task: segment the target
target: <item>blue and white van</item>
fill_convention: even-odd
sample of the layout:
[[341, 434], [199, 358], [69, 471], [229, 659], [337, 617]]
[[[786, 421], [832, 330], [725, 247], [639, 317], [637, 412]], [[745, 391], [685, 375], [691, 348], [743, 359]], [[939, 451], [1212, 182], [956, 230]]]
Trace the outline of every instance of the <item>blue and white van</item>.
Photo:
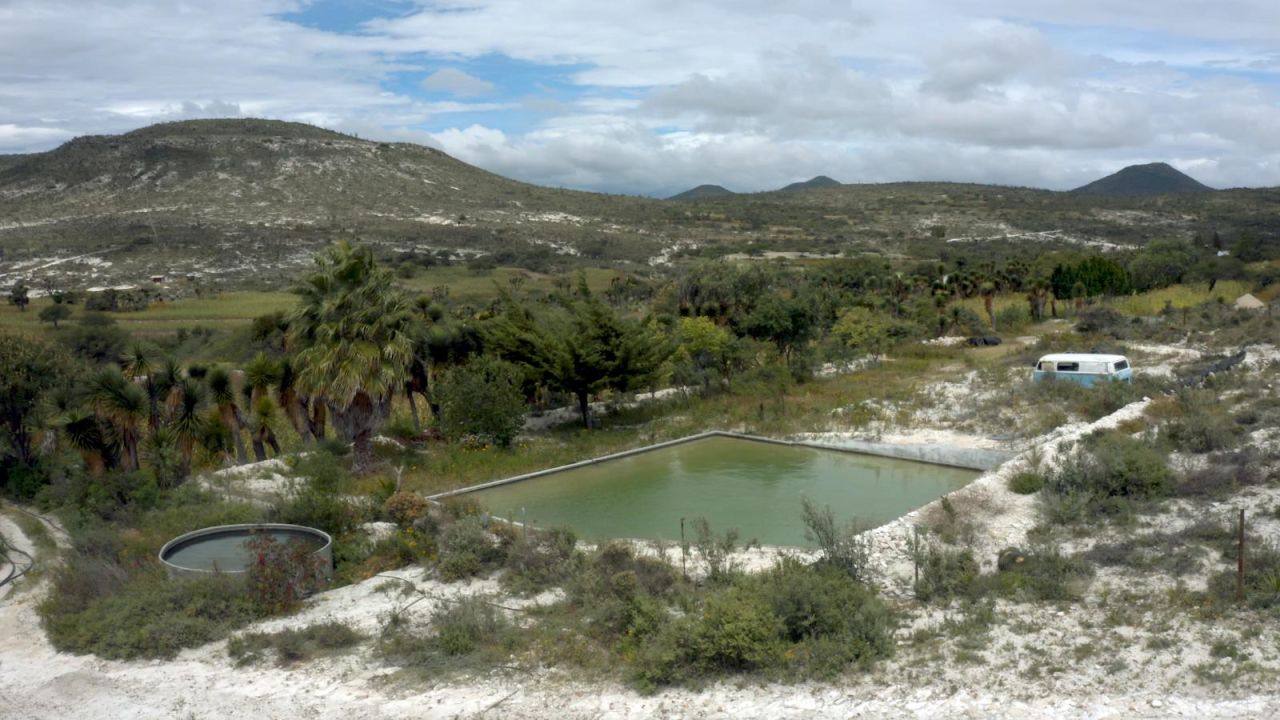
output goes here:
[[1089, 387], [1101, 380], [1132, 382], [1132, 369], [1126, 357], [1121, 355], [1084, 353], [1056, 353], [1042, 356], [1036, 364], [1031, 378], [1036, 381], [1055, 379], [1067, 380]]

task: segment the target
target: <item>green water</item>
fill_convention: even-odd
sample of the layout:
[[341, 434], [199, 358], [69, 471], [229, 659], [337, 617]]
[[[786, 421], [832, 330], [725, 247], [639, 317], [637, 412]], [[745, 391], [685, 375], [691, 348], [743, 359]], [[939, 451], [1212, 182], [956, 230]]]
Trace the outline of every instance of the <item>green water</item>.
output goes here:
[[855, 518], [871, 527], [883, 524], [971, 482], [979, 472], [873, 456], [780, 445], [725, 437], [711, 437], [573, 470], [470, 493], [494, 514], [543, 526], [569, 526], [585, 539], [632, 538], [679, 540], [681, 518], [707, 517], [715, 531], [737, 527], [744, 542], [753, 538], [767, 545], [807, 546], [801, 515], [801, 497], [832, 508], [838, 518]]
[[[253, 554], [245, 544], [251, 539], [249, 533], [243, 529], [193, 538], [170, 550], [163, 558], [171, 564], [183, 568], [201, 570], [219, 570], [225, 572], [237, 572], [247, 570], [253, 558]], [[317, 549], [322, 545], [315, 535], [295, 530], [283, 529], [273, 529], [268, 532], [277, 543], [294, 542], [303, 542]]]

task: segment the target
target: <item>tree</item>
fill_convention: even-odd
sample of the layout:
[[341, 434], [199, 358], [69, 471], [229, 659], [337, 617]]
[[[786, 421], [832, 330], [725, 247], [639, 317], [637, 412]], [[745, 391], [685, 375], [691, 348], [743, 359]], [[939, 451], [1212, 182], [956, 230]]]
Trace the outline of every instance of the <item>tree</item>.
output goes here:
[[177, 381], [169, 395], [167, 406], [169, 421], [168, 429], [172, 432], [183, 461], [179, 476], [184, 477], [189, 473], [195, 445], [206, 433], [206, 418], [201, 414], [205, 396], [201, 384], [192, 378], [182, 378]]
[[128, 340], [128, 334], [118, 326], [115, 320], [99, 313], [85, 313], [75, 326], [68, 328], [61, 339], [76, 355], [95, 363], [114, 362], [119, 359]]
[[140, 468], [139, 447], [141, 436], [141, 428], [148, 415], [147, 397], [143, 388], [125, 378], [117, 368], [102, 368], [89, 379], [87, 393], [88, 401], [94, 412], [110, 431], [119, 451], [119, 465], [126, 471], [136, 471]]
[[815, 317], [812, 304], [798, 297], [783, 298], [774, 293], [770, 293], [760, 300], [753, 311], [745, 320], [742, 328], [748, 336], [761, 340], [767, 340], [773, 342], [786, 363], [790, 364], [791, 356], [795, 348], [811, 338], [815, 329]]
[[17, 307], [20, 311], [24, 311], [29, 303], [29, 287], [22, 283], [17, 283], [12, 288], [9, 295], [9, 302]]
[[236, 452], [237, 463], [244, 464], [249, 462], [241, 431], [245, 423], [239, 406], [236, 400], [236, 394], [233, 380], [230, 373], [224, 368], [219, 367], [210, 370], [206, 378], [212, 401], [216, 407], [222, 423], [231, 434]]
[[64, 304], [52, 304], [41, 309], [38, 315], [39, 321], [52, 323], [55, 329], [58, 328], [58, 323], [71, 317], [72, 313], [71, 309]]
[[405, 294], [395, 287], [390, 272], [376, 266], [370, 249], [342, 242], [316, 259], [317, 269], [294, 290], [302, 299], [290, 319], [290, 345], [299, 349], [293, 361], [297, 374], [295, 383], [300, 391], [323, 399], [333, 414], [336, 426], [351, 437], [354, 451], [353, 472], [358, 475], [368, 474], [373, 464], [372, 439], [375, 429], [387, 416], [392, 394], [403, 387], [414, 352], [411, 334], [412, 306]]
[[606, 389], [624, 391], [640, 385], [652, 377], [673, 350], [672, 345], [655, 331], [651, 322], [623, 318], [589, 291], [584, 277], [580, 276], [577, 290], [570, 296], [558, 295], [554, 309], [536, 314], [507, 295], [504, 299], [505, 311], [486, 328], [486, 346], [503, 358], [525, 368], [533, 380], [552, 389], [572, 394], [576, 398], [584, 426], [590, 427], [590, 395]]
[[440, 394], [440, 425], [445, 436], [453, 442], [468, 435], [478, 437], [503, 447], [508, 447], [515, 436], [523, 426], [527, 406], [521, 388], [521, 372], [515, 365], [488, 355], [482, 355], [461, 366], [448, 370], [444, 377]]
[[831, 332], [850, 348], [877, 358], [888, 350], [891, 340], [889, 319], [881, 314], [859, 305], [843, 310]]
[[32, 446], [32, 437], [40, 428], [40, 399], [51, 390], [64, 386], [70, 381], [72, 368], [65, 355], [42, 343], [20, 335], [0, 334], [0, 442], [8, 451], [0, 450], [0, 465], [7, 479], [9, 462], [5, 462], [7, 454], [14, 461], [30, 467], [36, 462]]
[[731, 333], [705, 316], [680, 318], [677, 332], [678, 344], [675, 356], [677, 368], [682, 371], [686, 379], [701, 384], [704, 391], [709, 391], [715, 373], [725, 378], [729, 374], [734, 340]]

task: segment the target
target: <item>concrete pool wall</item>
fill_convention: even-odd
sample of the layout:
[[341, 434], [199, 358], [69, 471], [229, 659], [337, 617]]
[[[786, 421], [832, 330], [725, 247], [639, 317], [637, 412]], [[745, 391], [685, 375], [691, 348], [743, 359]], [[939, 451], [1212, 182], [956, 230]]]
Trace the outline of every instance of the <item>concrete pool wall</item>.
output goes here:
[[460, 496], [475, 497], [501, 521], [540, 526], [568, 526], [587, 539], [668, 540], [682, 533], [681, 518], [704, 518], [717, 527], [737, 529], [763, 544], [794, 547], [809, 546], [810, 540], [801, 523], [803, 502], [814, 502], [867, 527], [879, 526], [942, 495], [961, 489], [1002, 458], [964, 448], [949, 456], [937, 445], [915, 447], [868, 443], [855, 446], [806, 439], [777, 439], [730, 432], [712, 431], [534, 472], [482, 483], [429, 496], [433, 503]]
[[428, 496], [428, 500], [439, 501], [447, 498], [581, 468], [713, 437], [724, 437], [757, 442], [883, 457], [978, 471], [992, 470], [1013, 457], [1013, 453], [997, 450], [922, 443], [905, 444], [881, 443], [849, 439], [834, 443], [788, 440], [727, 431], [713, 430], [646, 446], [609, 454], [543, 470], [531, 472], [443, 492]]

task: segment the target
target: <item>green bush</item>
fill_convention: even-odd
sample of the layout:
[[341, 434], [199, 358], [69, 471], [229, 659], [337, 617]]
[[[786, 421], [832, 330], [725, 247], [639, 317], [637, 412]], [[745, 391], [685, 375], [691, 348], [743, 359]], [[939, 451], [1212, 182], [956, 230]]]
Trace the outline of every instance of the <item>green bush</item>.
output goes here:
[[[219, 639], [231, 630], [248, 623], [256, 616], [239, 580], [218, 576], [202, 579], [171, 580], [158, 570], [127, 583], [118, 575], [107, 582], [118, 586], [105, 596], [86, 598], [82, 594], [87, 587], [84, 569], [67, 565], [59, 569], [54, 580], [54, 589], [38, 607], [49, 640], [60, 650], [77, 654], [91, 653], [108, 659], [153, 658], [171, 658], [181, 649], [198, 646]], [[114, 574], [101, 566], [94, 587], [103, 579], [102, 573]], [[81, 592], [65, 593], [70, 587], [79, 587]]]
[[463, 518], [444, 528], [439, 535], [439, 556], [437, 568], [443, 581], [451, 582], [479, 575], [483, 571], [494, 567], [503, 560], [504, 550], [495, 537], [483, 527], [479, 518], [472, 516]]
[[427, 514], [430, 506], [427, 500], [417, 493], [401, 491], [393, 494], [383, 503], [383, 511], [385, 515], [398, 525], [402, 527], [407, 527]]
[[449, 370], [440, 383], [440, 426], [446, 437], [455, 442], [470, 435], [506, 448], [523, 426], [527, 407], [522, 387], [523, 378], [519, 369], [514, 365], [489, 356], [481, 356], [460, 367]]
[[1008, 482], [1009, 489], [1014, 493], [1026, 495], [1038, 492], [1044, 485], [1044, 476], [1038, 473], [1026, 471], [1018, 473], [1011, 477]]
[[1168, 467], [1166, 454], [1151, 442], [1132, 438], [1117, 431], [1088, 437], [1059, 460], [1057, 467], [1046, 476], [1044, 488], [1053, 498], [1083, 498], [1089, 510], [1102, 513], [1124, 512], [1130, 501], [1158, 498], [1169, 495], [1173, 487], [1173, 473]]
[[857, 581], [865, 579], [870, 552], [868, 543], [861, 535], [861, 528], [852, 520], [842, 526], [838, 524], [829, 506], [818, 507], [806, 498], [802, 498], [802, 519], [806, 526], [805, 535], [806, 539], [817, 544], [821, 554], [822, 562], [842, 570]]
[[318, 655], [356, 645], [365, 637], [348, 626], [336, 621], [328, 621], [296, 629], [292, 628], [273, 633], [247, 633], [233, 637], [227, 643], [228, 654], [239, 666], [264, 661], [266, 652], [273, 651], [279, 664], [283, 665], [310, 659]]
[[921, 602], [946, 601], [956, 597], [973, 597], [979, 579], [980, 569], [971, 551], [951, 549], [931, 543], [923, 548], [916, 559], [918, 578], [914, 584], [914, 593]]
[[1032, 553], [1020, 556], [1021, 561], [1010, 563], [1003, 569], [992, 576], [985, 576], [984, 581], [990, 583], [993, 590], [1001, 596], [1018, 601], [1074, 601], [1079, 600], [1093, 575], [1093, 570], [1083, 558], [1062, 555], [1057, 548], [1038, 548]]
[[[1280, 609], [1280, 549], [1271, 541], [1260, 542], [1251, 538], [1246, 548], [1246, 560], [1244, 580], [1244, 594], [1246, 607], [1270, 612], [1274, 616]], [[1215, 573], [1209, 578], [1208, 594], [1223, 606], [1235, 603], [1236, 591], [1236, 549], [1233, 542], [1228, 552], [1224, 553], [1224, 559], [1231, 561], [1233, 568]]]
[[784, 560], [766, 574], [739, 577], [732, 585], [707, 595], [701, 605], [645, 634], [634, 655], [631, 678], [645, 691], [678, 682], [693, 683], [728, 673], [760, 673], [800, 677], [831, 676], [855, 663], [865, 667], [891, 652], [895, 620], [891, 611], [871, 590], [831, 564], [807, 565], [795, 560]]
[[500, 636], [509, 628], [510, 624], [502, 613], [492, 605], [477, 598], [468, 598], [455, 604], [444, 605], [432, 615], [431, 623], [436, 632], [436, 643], [440, 651], [446, 655], [464, 655], [472, 653], [482, 644], [492, 638]]
[[572, 530], [565, 528], [557, 528], [547, 531], [540, 531], [518, 536], [508, 549], [502, 583], [506, 588], [521, 593], [535, 593], [564, 583], [581, 564], [581, 557], [576, 548], [576, 537]]

